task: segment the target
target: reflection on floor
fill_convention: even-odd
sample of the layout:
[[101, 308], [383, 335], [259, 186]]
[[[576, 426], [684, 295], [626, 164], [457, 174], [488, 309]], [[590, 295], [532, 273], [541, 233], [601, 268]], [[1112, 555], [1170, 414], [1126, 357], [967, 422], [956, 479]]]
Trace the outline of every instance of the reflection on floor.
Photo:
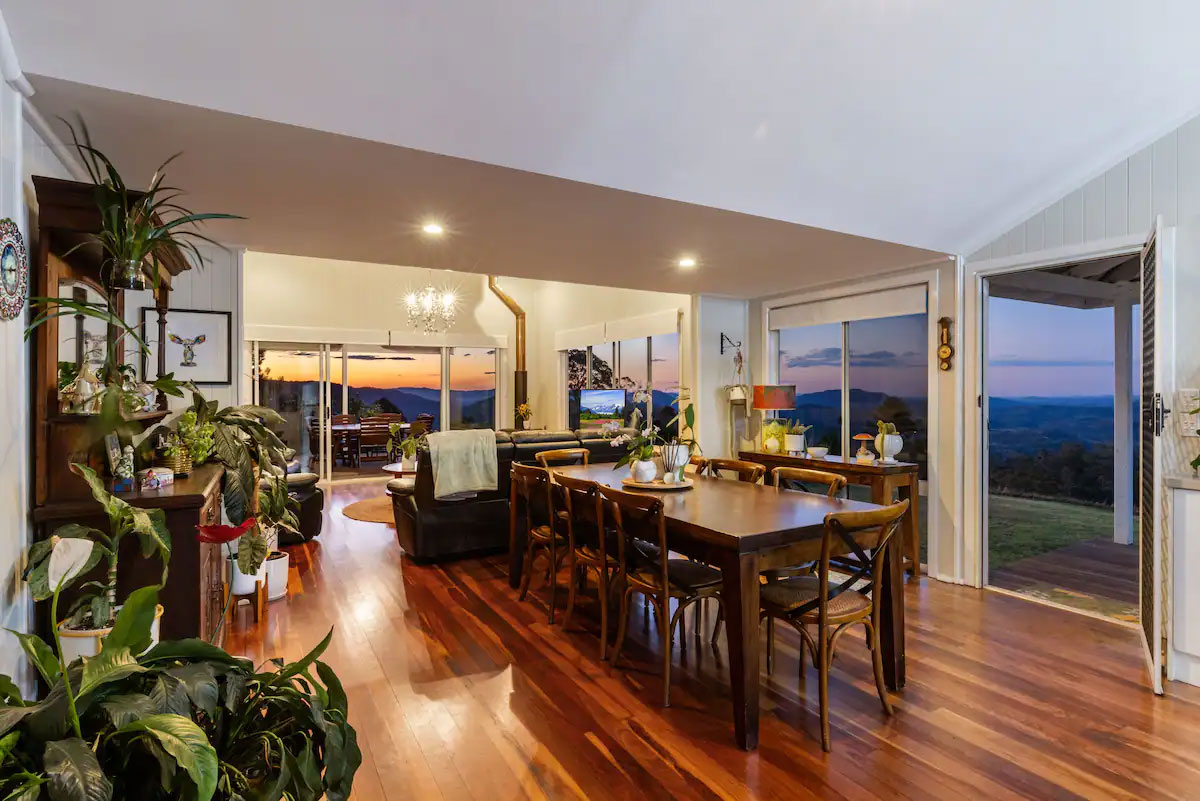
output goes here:
[[781, 629], [775, 675], [762, 674], [761, 748], [746, 754], [733, 745], [725, 645], [676, 647], [671, 709], [659, 706], [658, 639], [640, 618], [631, 628], [630, 660], [612, 673], [597, 657], [595, 600], [588, 597], [570, 631], [546, 622], [545, 593], [536, 587], [522, 604], [508, 585], [503, 556], [418, 567], [402, 556], [390, 526], [349, 520], [340, 513], [345, 504], [383, 493], [382, 481], [335, 485], [328, 494], [324, 532], [313, 544], [292, 549], [291, 598], [271, 604], [260, 625], [239, 609], [227, 647], [258, 660], [273, 656], [298, 658], [333, 626], [335, 637], [326, 657], [344, 681], [365, 757], [353, 793], [357, 801], [447, 799], [857, 799], [1194, 798], [1200, 771], [1194, 748], [1200, 728], [1200, 690], [1173, 684], [1166, 699], [1154, 698], [1146, 687], [1137, 632], [1008, 596], [925, 580], [907, 587], [909, 686], [893, 697], [897, 714], [888, 720], [879, 707], [861, 634], [843, 637], [830, 685], [834, 751], [822, 754], [818, 733], [816, 673], [807, 664], [805, 685], [798, 682], [797, 637]]

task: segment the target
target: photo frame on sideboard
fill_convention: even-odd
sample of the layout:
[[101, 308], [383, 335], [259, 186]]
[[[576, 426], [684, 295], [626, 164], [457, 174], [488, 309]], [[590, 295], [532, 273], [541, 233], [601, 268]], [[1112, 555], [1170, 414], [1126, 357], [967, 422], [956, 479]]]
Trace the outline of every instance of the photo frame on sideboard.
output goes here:
[[[181, 381], [191, 381], [198, 385], [231, 385], [233, 378], [232, 312], [216, 311], [167, 308], [166, 371]], [[157, 310], [153, 307], [142, 307], [140, 311], [140, 324], [143, 337], [152, 354], [157, 354], [158, 339]], [[150, 366], [148, 354], [142, 353], [141, 374], [144, 380], [156, 378], [157, 365]]]

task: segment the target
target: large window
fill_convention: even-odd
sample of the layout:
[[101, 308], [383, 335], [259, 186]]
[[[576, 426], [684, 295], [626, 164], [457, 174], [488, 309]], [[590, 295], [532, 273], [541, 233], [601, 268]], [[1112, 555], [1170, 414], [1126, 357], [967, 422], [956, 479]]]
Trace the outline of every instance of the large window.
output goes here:
[[920, 463], [920, 477], [927, 478], [927, 460], [928, 357], [926, 315], [920, 314], [848, 322], [850, 434], [866, 433], [876, 434], [878, 420], [894, 423], [903, 439], [904, 447], [897, 459]]
[[[603, 407], [603, 415], [610, 416], [609, 408], [617, 397], [622, 395], [621, 404], [612, 416], [619, 416], [626, 424], [630, 422], [634, 408], [633, 396], [636, 391], [649, 391], [651, 398], [650, 408], [642, 407], [643, 417], [650, 415], [659, 426], [664, 425], [676, 413], [671, 403], [679, 392], [679, 343], [678, 332], [659, 336], [634, 338], [566, 351], [568, 422], [570, 428], [577, 429], [581, 427], [581, 398], [586, 391], [594, 391], [587, 396], [589, 404]], [[598, 409], [589, 407], [588, 419], [594, 423]], [[596, 390], [613, 390], [613, 395], [597, 394]]]
[[[347, 413], [362, 418], [385, 414], [403, 414], [407, 420], [413, 421], [423, 414], [433, 415], [435, 431], [441, 429], [441, 350], [412, 350], [404, 351], [350, 352], [346, 355], [347, 389]], [[335, 366], [332, 409], [334, 414], [340, 413], [341, 389]]]
[[451, 348], [449, 356], [449, 427], [453, 429], [490, 428], [495, 427], [496, 415], [496, 350], [487, 348]]
[[829, 454], [842, 454], [843, 323], [830, 323], [819, 325], [783, 329], [778, 332], [779, 354], [778, 368], [779, 384], [796, 385], [796, 405], [793, 411], [780, 412], [778, 416], [813, 427], [807, 434], [807, 443], [830, 448]]

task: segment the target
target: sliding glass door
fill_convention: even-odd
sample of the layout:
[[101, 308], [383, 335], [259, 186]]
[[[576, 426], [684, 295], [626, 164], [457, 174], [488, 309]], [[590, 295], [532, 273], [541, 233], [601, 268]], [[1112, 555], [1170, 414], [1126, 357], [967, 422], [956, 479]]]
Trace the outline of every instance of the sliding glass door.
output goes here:
[[255, 347], [255, 403], [275, 410], [284, 418], [283, 426], [276, 432], [287, 446], [295, 450], [296, 470], [326, 477], [326, 450], [323, 445], [325, 411], [328, 385], [326, 378], [327, 345], [262, 344]]
[[843, 453], [843, 324], [825, 324], [782, 329], [778, 333], [778, 380], [780, 384], [796, 386], [796, 401], [794, 410], [780, 412], [779, 416], [812, 427], [807, 433], [807, 442], [812, 445], [827, 447], [833, 456]]
[[[672, 404], [680, 390], [679, 335], [675, 333], [639, 337], [565, 350], [567, 377], [567, 420], [570, 429], [593, 429], [615, 421], [629, 426], [635, 409], [640, 409], [642, 419], [663, 427], [675, 416], [676, 409]], [[635, 402], [637, 392], [647, 392], [649, 400], [640, 404]]]

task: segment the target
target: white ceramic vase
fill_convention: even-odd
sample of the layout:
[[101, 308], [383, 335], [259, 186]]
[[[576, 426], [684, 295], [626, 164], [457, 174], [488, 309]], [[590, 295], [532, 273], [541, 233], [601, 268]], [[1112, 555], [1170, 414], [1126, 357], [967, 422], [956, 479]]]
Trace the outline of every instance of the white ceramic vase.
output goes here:
[[781, 442], [777, 437], [773, 436], [764, 439], [763, 448], [766, 453], [778, 453], [781, 449]]
[[648, 483], [654, 481], [657, 475], [657, 467], [654, 461], [650, 460], [645, 461], [641, 460], [635, 460], [630, 463], [630, 475], [633, 481], [640, 483]]
[[875, 446], [880, 457], [879, 461], [887, 463], [892, 463], [896, 461], [895, 457], [903, 448], [903, 440], [901, 436], [897, 434], [878, 434], [875, 439]]
[[[59, 636], [64, 656], [68, 664], [78, 657], [92, 657], [100, 653], [104, 638], [112, 631], [112, 626], [101, 629], [74, 630], [65, 628], [66, 620], [59, 623]], [[151, 648], [159, 642], [159, 630], [160, 622], [164, 609], [161, 604], [156, 607], [155, 616], [151, 626]]]
[[401, 464], [403, 470], [407, 472], [416, 470], [417, 466], [417, 461], [416, 457], [408, 458], [410, 457], [402, 457]]
[[288, 582], [290, 558], [286, 552], [274, 551], [269, 554], [265, 564], [268, 600], [275, 601], [286, 597], [288, 593]]
[[521, 419], [521, 427], [524, 431], [530, 429], [532, 423], [531, 419]]
[[690, 459], [690, 447], [685, 444], [669, 444], [662, 446], [662, 458], [664, 469], [664, 479], [668, 472], [674, 475], [675, 480], [681, 480], [683, 472]]

